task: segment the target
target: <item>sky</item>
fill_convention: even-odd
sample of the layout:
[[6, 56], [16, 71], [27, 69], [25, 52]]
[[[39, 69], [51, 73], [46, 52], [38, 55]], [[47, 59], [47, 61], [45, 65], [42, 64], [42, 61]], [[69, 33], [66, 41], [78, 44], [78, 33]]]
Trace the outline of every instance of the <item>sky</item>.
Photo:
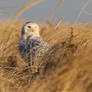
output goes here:
[[[61, 6], [58, 11], [54, 14], [54, 12], [57, 6], [60, 1], [61, 0], [43, 0], [45, 1], [41, 3], [31, 8], [30, 8], [22, 14], [19, 18], [20, 19], [30, 19], [34, 21], [45, 21], [49, 18], [48, 17], [52, 20], [51, 21], [55, 22], [53, 21], [59, 21], [61, 17], [62, 18], [64, 15], [64, 22], [67, 22], [74, 23], [76, 20], [81, 8], [86, 2], [88, 0], [64, 0], [63, 4]], [[0, 0], [0, 19], [8, 19], [12, 17], [15, 13], [26, 5], [30, 0]], [[91, 13], [90, 15], [83, 13], [81, 15], [78, 19], [77, 21], [80, 22], [87, 23], [85, 22], [92, 21], [92, 0], [90, 0], [89, 4], [88, 5], [85, 9], [87, 12]]]

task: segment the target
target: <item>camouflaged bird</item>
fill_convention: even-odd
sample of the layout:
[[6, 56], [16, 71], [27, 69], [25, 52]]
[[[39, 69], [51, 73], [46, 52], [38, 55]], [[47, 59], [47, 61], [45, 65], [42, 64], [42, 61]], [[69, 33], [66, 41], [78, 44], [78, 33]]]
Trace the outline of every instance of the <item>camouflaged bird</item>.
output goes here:
[[35, 23], [28, 22], [26, 23], [25, 23], [22, 29], [21, 39], [19, 43], [19, 47], [20, 53], [25, 62], [27, 62], [29, 66], [34, 65], [38, 66], [36, 65], [40, 64], [42, 58], [46, 51], [47, 52], [48, 51], [50, 47], [49, 46], [47, 43], [47, 42], [44, 41], [40, 35], [40, 27]]

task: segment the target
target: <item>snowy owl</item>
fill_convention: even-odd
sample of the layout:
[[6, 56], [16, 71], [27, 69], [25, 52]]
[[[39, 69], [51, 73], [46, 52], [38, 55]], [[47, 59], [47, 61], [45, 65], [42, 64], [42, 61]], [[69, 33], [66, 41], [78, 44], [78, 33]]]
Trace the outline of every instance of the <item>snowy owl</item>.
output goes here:
[[27, 62], [29, 66], [34, 65], [34, 64], [37, 65], [38, 61], [41, 60], [41, 59], [44, 54], [44, 53], [48, 51], [50, 47], [49, 46], [47, 43], [47, 42], [44, 41], [40, 35], [40, 26], [39, 28], [38, 24], [30, 22], [26, 22], [28, 23], [25, 23], [22, 29], [21, 39], [19, 43], [19, 47], [20, 53], [25, 62]]

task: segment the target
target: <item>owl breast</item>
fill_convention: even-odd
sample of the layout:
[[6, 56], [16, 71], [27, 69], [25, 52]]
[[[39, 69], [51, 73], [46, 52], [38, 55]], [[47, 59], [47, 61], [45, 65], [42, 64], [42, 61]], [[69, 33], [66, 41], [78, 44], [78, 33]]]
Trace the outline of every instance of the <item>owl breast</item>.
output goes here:
[[36, 37], [38, 38], [30, 38], [25, 41], [21, 40], [23, 41], [20, 41], [20, 46], [19, 47], [22, 58], [27, 62], [33, 61], [37, 61], [37, 60], [41, 59], [44, 54], [49, 48], [48, 44], [44, 41], [43, 41], [41, 37]]

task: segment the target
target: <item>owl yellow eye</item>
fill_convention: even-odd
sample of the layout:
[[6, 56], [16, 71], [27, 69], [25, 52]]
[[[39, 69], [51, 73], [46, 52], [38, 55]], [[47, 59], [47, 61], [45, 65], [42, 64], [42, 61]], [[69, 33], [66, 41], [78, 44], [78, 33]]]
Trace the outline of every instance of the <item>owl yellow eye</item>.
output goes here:
[[34, 27], [37, 28], [37, 26]]
[[31, 26], [28, 26], [28, 28], [31, 28]]

